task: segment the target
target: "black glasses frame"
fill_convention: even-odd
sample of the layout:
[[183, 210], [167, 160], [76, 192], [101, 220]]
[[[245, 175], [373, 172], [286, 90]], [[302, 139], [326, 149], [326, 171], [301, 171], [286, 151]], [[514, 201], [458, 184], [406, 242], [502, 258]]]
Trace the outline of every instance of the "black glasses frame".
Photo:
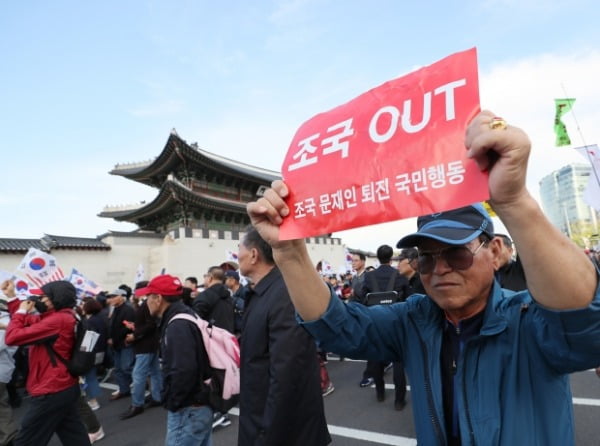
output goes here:
[[433, 251], [419, 251], [417, 259], [417, 268], [420, 274], [429, 274], [434, 270], [438, 258], [442, 258], [451, 269], [458, 270], [464, 270], [468, 269], [472, 266], [474, 257], [488, 241], [481, 241], [481, 243], [473, 252], [467, 246], [452, 246]]

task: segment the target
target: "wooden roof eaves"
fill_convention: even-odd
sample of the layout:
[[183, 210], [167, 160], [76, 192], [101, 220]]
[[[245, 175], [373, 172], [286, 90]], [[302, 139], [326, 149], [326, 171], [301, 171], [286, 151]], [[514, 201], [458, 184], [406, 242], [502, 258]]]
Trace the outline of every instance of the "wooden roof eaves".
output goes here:
[[187, 201], [210, 209], [236, 213], [245, 212], [245, 204], [223, 198], [213, 197], [209, 195], [198, 193], [191, 190], [179, 182], [173, 179], [169, 179], [164, 183], [155, 199], [144, 206], [133, 210], [110, 212], [104, 212], [99, 215], [103, 217], [113, 218], [119, 221], [128, 221], [141, 219], [157, 213]]
[[[122, 169], [114, 169], [110, 171], [110, 174], [122, 176], [135, 181], [150, 185], [154, 185], [152, 178], [159, 175], [165, 175], [174, 171], [178, 165], [187, 160], [223, 174], [241, 179], [242, 180], [255, 182], [260, 185], [269, 185], [271, 181], [281, 178], [276, 173], [271, 174], [266, 172], [263, 174], [251, 171], [250, 167], [237, 166], [235, 160], [230, 160], [232, 164], [228, 164], [223, 160], [219, 160], [217, 156], [211, 157], [204, 154], [202, 150], [198, 150], [192, 147], [185, 141], [175, 134], [171, 134], [168, 139], [161, 153], [150, 163], [142, 166]], [[178, 154], [176, 149], [180, 149]]]

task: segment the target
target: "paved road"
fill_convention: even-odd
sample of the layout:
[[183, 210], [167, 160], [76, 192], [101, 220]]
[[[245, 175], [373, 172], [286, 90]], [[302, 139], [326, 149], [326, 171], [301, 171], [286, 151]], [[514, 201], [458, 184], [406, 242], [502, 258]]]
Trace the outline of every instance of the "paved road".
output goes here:
[[[376, 402], [374, 389], [360, 389], [357, 384], [360, 379], [364, 366], [363, 362], [329, 360], [328, 369], [336, 389], [332, 394], [325, 398], [325, 405], [327, 418], [334, 445], [350, 446], [405, 445], [416, 445], [409, 391], [407, 408], [400, 412], [395, 411], [393, 407], [393, 391], [390, 385], [386, 399], [383, 403]], [[121, 421], [118, 416], [128, 408], [129, 400], [109, 402], [108, 397], [113, 385], [109, 384], [100, 398], [102, 407], [96, 412], [106, 432], [106, 437], [96, 444], [111, 446], [163, 446], [164, 440], [166, 413], [163, 408], [153, 408], [132, 419]], [[574, 411], [576, 422], [576, 444], [582, 446], [600, 446], [600, 381], [593, 372], [587, 371], [572, 375], [572, 385], [574, 400]], [[213, 436], [213, 446], [235, 446], [237, 442], [237, 409], [233, 409], [232, 426], [216, 429]], [[58, 439], [54, 438], [50, 445], [60, 445]], [[386, 379], [391, 382], [391, 373]]]

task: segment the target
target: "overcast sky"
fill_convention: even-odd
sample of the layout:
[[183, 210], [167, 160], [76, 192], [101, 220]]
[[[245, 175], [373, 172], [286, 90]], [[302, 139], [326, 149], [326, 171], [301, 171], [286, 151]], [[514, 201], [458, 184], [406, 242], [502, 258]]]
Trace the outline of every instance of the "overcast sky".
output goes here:
[[[107, 174], [116, 164], [149, 160], [161, 153], [172, 127], [188, 142], [227, 157], [278, 171], [295, 131], [306, 119], [343, 103], [380, 84], [453, 53], [476, 46], [478, 50], [481, 105], [528, 131], [533, 143], [528, 186], [537, 196], [541, 177], [571, 162], [586, 162], [570, 147], [554, 148], [554, 98], [569, 96], [577, 98], [573, 111], [564, 118], [574, 146], [598, 142], [600, 130], [600, 41], [598, 1], [588, 0], [555, 1], [523, 0], [424, 2], [323, 0], [269, 1], [117, 1], [87, 2], [59, 1], [3, 2], [0, 15], [0, 48], [3, 58], [0, 73], [0, 123], [3, 166], [0, 182], [1, 237], [38, 238], [46, 234], [94, 237], [109, 230], [132, 230], [136, 226], [96, 217], [104, 206], [153, 200], [158, 190]], [[373, 251], [382, 243], [394, 244], [400, 236], [414, 229], [414, 219], [337, 233], [349, 247]]]

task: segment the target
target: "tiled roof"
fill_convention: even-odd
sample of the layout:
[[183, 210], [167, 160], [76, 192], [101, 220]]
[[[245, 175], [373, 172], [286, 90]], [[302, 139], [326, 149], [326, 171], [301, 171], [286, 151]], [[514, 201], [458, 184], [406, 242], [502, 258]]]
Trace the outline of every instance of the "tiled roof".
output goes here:
[[40, 239], [0, 238], [0, 252], [8, 253], [27, 252], [30, 247], [45, 251], [50, 251], [53, 249], [82, 249], [105, 250], [110, 250], [111, 247], [97, 238], [88, 238], [48, 235], [46, 235]]
[[281, 173], [243, 163], [237, 160], [230, 159], [201, 149], [194, 144], [190, 145], [175, 133], [171, 133], [162, 151], [154, 160], [140, 163], [118, 165], [109, 173], [119, 175], [156, 187], [154, 179], [178, 170], [178, 166], [191, 164], [196, 165], [198, 169], [216, 171], [220, 174], [253, 182], [259, 185], [270, 185], [272, 181], [281, 178]]
[[50, 249], [86, 249], [107, 250], [111, 249], [110, 245], [103, 242], [98, 238], [91, 238], [75, 237], [51, 235], [47, 234], [41, 239], [42, 243], [48, 245]]
[[8, 238], [0, 238], [0, 252], [4, 252], [8, 253], [15, 252], [27, 252], [30, 247], [42, 250], [48, 249], [42, 244], [40, 239], [30, 239]]

